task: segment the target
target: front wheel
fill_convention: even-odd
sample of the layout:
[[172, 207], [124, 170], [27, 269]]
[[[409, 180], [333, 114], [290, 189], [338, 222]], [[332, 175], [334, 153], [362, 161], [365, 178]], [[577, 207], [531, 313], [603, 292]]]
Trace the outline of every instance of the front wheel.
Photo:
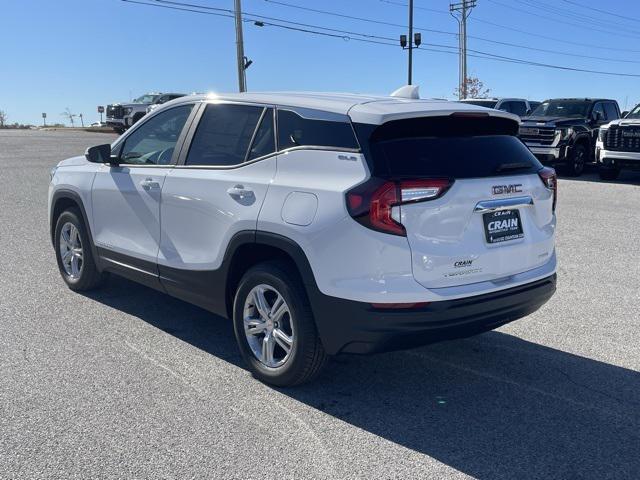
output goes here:
[[100, 285], [107, 275], [98, 271], [93, 257], [89, 235], [86, 229], [80, 213], [75, 207], [63, 212], [58, 218], [56, 223], [54, 241], [56, 257], [61, 276], [70, 289], [77, 291], [84, 291], [92, 289]]
[[585, 166], [587, 159], [587, 150], [583, 144], [579, 144], [574, 147], [566, 167], [566, 172], [569, 176], [576, 177], [580, 176], [584, 172]]
[[249, 270], [241, 280], [235, 296], [233, 318], [235, 334], [241, 353], [254, 376], [262, 381], [278, 386], [290, 386], [305, 383], [316, 377], [325, 365], [327, 357], [319, 338], [307, 296], [296, 273], [288, 265], [278, 262], [268, 262], [257, 265]]

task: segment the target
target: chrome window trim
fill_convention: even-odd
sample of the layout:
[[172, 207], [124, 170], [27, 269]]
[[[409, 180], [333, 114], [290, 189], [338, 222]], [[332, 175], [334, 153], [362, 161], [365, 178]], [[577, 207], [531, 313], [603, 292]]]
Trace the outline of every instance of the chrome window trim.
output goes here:
[[284, 150], [273, 152], [271, 153], [246, 162], [234, 165], [217, 166], [211, 165], [179, 165], [172, 166], [177, 169], [224, 170], [237, 169], [275, 156], [287, 154], [291, 152], [307, 150], [318, 151], [356, 153], [360, 155], [361, 151], [357, 149], [351, 149], [334, 147], [314, 146], [300, 146], [296, 147], [292, 147]]

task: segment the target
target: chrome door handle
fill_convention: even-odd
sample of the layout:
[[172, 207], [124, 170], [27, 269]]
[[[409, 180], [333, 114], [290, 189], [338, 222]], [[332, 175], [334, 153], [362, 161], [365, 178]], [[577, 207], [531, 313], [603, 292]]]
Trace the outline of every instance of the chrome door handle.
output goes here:
[[235, 198], [239, 198], [241, 200], [252, 197], [254, 193], [251, 189], [247, 189], [242, 185], [238, 184], [228, 189], [227, 192], [229, 195]]
[[159, 182], [155, 181], [151, 178], [147, 178], [139, 183], [144, 190], [158, 189], [161, 187], [160, 186]]
[[534, 202], [532, 196], [522, 196], [524, 197], [519, 197], [500, 199], [478, 202], [474, 209], [474, 212], [479, 212], [483, 213], [509, 209], [533, 206]]

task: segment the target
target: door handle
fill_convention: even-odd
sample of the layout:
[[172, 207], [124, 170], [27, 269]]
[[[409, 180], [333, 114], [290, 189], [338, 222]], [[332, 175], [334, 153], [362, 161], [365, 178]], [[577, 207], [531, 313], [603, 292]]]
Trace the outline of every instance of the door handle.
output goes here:
[[159, 182], [155, 181], [151, 178], [146, 178], [146, 179], [140, 182], [140, 184], [144, 190], [158, 189], [161, 187], [160, 186]]
[[242, 200], [246, 198], [250, 198], [254, 196], [254, 192], [250, 189], [246, 189], [243, 185], [238, 184], [228, 189], [227, 192], [230, 196]]

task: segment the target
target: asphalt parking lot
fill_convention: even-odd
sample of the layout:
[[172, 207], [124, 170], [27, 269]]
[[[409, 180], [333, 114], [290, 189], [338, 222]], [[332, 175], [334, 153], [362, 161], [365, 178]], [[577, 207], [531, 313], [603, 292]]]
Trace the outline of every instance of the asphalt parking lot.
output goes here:
[[255, 381], [242, 366], [230, 323], [188, 304], [113, 276], [104, 289], [83, 296], [67, 289], [58, 274], [47, 228], [47, 189], [49, 168], [63, 158], [82, 153], [87, 146], [112, 141], [112, 135], [80, 132], [0, 131], [0, 478], [322, 478], [639, 479], [640, 470], [640, 174], [624, 173], [616, 182], [600, 182], [595, 174], [560, 181], [558, 216], [559, 285], [556, 296], [537, 313], [505, 327], [474, 338], [370, 357], [338, 357], [316, 383], [292, 389], [275, 389]]

